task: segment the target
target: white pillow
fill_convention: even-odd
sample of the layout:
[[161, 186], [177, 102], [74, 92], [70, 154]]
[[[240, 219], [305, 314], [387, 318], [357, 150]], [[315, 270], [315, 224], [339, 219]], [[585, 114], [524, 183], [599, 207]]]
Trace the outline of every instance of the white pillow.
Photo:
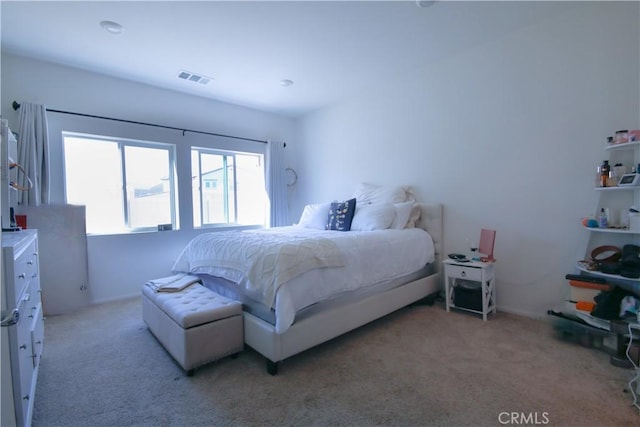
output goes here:
[[412, 208], [410, 216], [408, 221], [406, 225], [406, 228], [415, 228], [417, 224], [417, 223], [420, 219], [422, 211], [420, 205], [416, 203]]
[[404, 229], [410, 217], [414, 203], [413, 201], [409, 201], [402, 203], [394, 204], [395, 211], [395, 215], [394, 219], [389, 228], [394, 229]]
[[358, 204], [363, 205], [369, 204], [390, 203], [400, 203], [411, 200], [415, 201], [415, 196], [413, 190], [410, 186], [380, 186], [372, 184], [360, 183], [356, 190], [355, 195]]
[[370, 231], [389, 228], [396, 214], [394, 206], [390, 203], [382, 203], [360, 206], [356, 201], [356, 210], [352, 221], [351, 228], [352, 231]]
[[324, 230], [327, 224], [328, 214], [331, 203], [327, 202], [328, 203], [314, 204], [306, 205], [298, 223], [299, 227], [318, 229]]

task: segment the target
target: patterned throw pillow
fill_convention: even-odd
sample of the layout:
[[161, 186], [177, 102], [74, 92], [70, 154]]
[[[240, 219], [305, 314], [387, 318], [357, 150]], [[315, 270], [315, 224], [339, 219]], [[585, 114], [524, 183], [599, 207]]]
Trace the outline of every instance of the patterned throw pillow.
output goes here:
[[327, 230], [348, 231], [350, 230], [352, 221], [355, 211], [356, 203], [356, 199], [354, 198], [343, 202], [332, 202], [329, 210], [326, 228]]

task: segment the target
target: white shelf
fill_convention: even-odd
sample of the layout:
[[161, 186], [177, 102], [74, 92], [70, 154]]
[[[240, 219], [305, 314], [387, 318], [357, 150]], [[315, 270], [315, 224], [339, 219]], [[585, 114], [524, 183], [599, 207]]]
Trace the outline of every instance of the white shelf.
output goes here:
[[613, 186], [611, 187], [595, 187], [596, 192], [597, 191], [616, 191], [635, 190], [640, 189], [640, 187], [638, 186]]
[[640, 146], [640, 141], [634, 141], [632, 142], [623, 143], [617, 144], [611, 144], [606, 146], [604, 150], [612, 150], [630, 148], [634, 148]]
[[594, 232], [606, 233], [619, 234], [629, 234], [631, 235], [636, 234], [640, 234], [640, 231], [635, 231], [627, 229], [606, 228], [592, 227], [587, 227], [583, 226], [584, 229]]
[[581, 267], [579, 263], [576, 266], [580, 271], [588, 273], [595, 276], [613, 279], [622, 280], [626, 280], [634, 282], [640, 283], [640, 278], [630, 278], [618, 275], [602, 273], [603, 272], [589, 270], [583, 267]]

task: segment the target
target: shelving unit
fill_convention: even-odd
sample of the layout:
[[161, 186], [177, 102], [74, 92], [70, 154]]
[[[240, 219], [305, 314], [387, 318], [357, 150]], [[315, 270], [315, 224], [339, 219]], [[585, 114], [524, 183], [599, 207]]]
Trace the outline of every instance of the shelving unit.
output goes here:
[[[627, 186], [619, 187], [613, 186], [611, 187], [594, 187], [599, 197], [596, 213], [603, 208], [610, 208], [612, 216], [608, 221], [615, 226], [610, 228], [583, 227], [585, 231], [589, 233], [589, 242], [585, 250], [584, 260], [588, 260], [594, 248], [604, 245], [609, 245], [621, 248], [628, 244], [640, 245], [640, 228], [621, 228], [619, 222], [620, 215], [628, 212], [631, 206], [640, 207], [640, 186]], [[609, 156], [609, 163], [613, 165], [620, 163], [626, 166], [626, 174], [631, 173], [631, 166], [640, 167], [640, 142], [634, 142], [608, 145], [603, 149]], [[608, 284], [618, 286], [640, 295], [640, 278], [630, 278], [615, 274], [609, 274], [598, 271], [589, 270], [585, 261], [577, 261], [576, 267], [580, 274], [592, 276], [605, 279]], [[613, 321], [602, 321], [609, 326], [605, 333], [615, 334], [617, 350], [610, 355], [612, 365], [627, 367], [627, 362], [623, 349], [625, 342], [625, 335], [619, 331], [622, 324], [626, 329], [628, 323], [624, 321]], [[571, 319], [575, 317], [581, 318], [581, 314], [574, 312], [560, 313], [560, 317]], [[591, 325], [585, 327], [593, 329], [593, 333], [603, 333], [603, 329]], [[615, 217], [616, 210], [619, 215]]]
[[[613, 207], [624, 213], [631, 206], [640, 207], [640, 186], [614, 186], [610, 187], [594, 187], [600, 197], [597, 212], [602, 208]], [[621, 247], [625, 244], [633, 244], [640, 245], [640, 229], [604, 228], [597, 228], [583, 227], [591, 233], [588, 245], [584, 259], [588, 259], [592, 249], [602, 244], [610, 244]], [[626, 143], [611, 144], [604, 147], [604, 151], [609, 155], [609, 164], [621, 163], [627, 167], [627, 173], [630, 173], [630, 166], [637, 167], [640, 163], [640, 141], [634, 141]], [[640, 279], [630, 278], [588, 270], [578, 265], [578, 270], [585, 273], [636, 286], [640, 291]], [[618, 221], [609, 221], [615, 223]]]

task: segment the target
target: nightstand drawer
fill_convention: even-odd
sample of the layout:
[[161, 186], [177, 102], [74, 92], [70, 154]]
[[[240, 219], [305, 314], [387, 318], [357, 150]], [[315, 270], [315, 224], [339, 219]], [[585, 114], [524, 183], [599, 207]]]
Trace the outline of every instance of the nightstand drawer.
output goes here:
[[482, 269], [470, 267], [454, 265], [447, 265], [446, 269], [447, 271], [447, 276], [451, 278], [455, 278], [464, 279], [472, 281], [482, 281]]

